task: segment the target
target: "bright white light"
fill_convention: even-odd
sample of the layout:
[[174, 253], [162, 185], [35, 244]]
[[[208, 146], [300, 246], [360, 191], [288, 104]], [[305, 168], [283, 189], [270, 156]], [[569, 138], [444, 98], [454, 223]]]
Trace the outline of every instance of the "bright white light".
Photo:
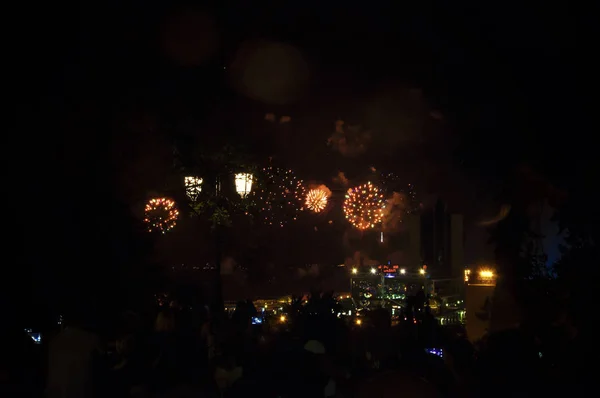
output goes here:
[[352, 270], [352, 274], [357, 274], [358, 271], [357, 268], [353, 268]]
[[235, 182], [236, 192], [243, 198], [247, 196], [250, 192], [252, 187], [253, 178], [252, 174], [246, 173], [236, 173], [235, 176]]
[[424, 269], [420, 269], [419, 272], [422, 276], [423, 275], [425, 274], [425, 270]]
[[400, 273], [402, 274], [406, 274], [406, 269], [402, 268], [401, 270], [400, 268]]
[[383, 243], [384, 241], [384, 236], [383, 232], [380, 232], [380, 242]]
[[371, 268], [370, 272], [373, 274], [377, 273], [376, 272], [376, 269], [375, 268]]
[[491, 279], [494, 277], [494, 273], [492, 271], [488, 270], [481, 270], [479, 273], [481, 279]]
[[184, 182], [186, 194], [190, 200], [195, 201], [199, 198], [198, 197], [202, 190], [203, 179], [198, 177], [192, 176], [184, 176]]

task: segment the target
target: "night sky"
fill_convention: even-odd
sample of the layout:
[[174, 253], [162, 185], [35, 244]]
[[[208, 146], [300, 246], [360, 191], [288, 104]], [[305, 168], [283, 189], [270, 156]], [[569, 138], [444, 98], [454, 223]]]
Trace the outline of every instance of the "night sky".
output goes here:
[[[161, 191], [172, 162], [171, 139], [215, 147], [228, 140], [240, 143], [264, 159], [270, 156], [297, 171], [299, 177], [336, 188], [334, 178], [342, 171], [351, 182], [366, 180], [373, 169], [397, 173], [402, 180], [415, 185], [424, 203], [441, 195], [453, 211], [465, 214], [467, 234], [467, 261], [493, 261], [484, 230], [476, 224], [499, 213], [501, 199], [497, 196], [507, 176], [519, 176], [525, 164], [543, 175], [546, 170], [556, 171], [576, 155], [592, 150], [576, 142], [584, 114], [575, 80], [584, 73], [578, 68], [575, 41], [583, 20], [565, 8], [546, 4], [541, 8], [515, 2], [419, 2], [403, 5], [385, 1], [380, 4], [303, 2], [293, 6], [283, 2], [217, 2], [213, 4], [148, 1], [47, 4], [34, 11], [15, 13], [7, 87], [18, 123], [10, 126], [7, 162], [12, 175], [10, 186], [19, 209], [15, 258], [28, 271], [32, 265], [36, 274], [55, 277], [48, 264], [67, 264], [64, 275], [69, 279], [82, 264], [92, 262], [96, 271], [113, 258], [109, 254], [92, 257], [107, 234], [124, 237], [111, 239], [108, 246], [125, 245], [127, 233], [117, 226], [151, 190]], [[354, 129], [356, 141], [335, 147], [335, 121]]]

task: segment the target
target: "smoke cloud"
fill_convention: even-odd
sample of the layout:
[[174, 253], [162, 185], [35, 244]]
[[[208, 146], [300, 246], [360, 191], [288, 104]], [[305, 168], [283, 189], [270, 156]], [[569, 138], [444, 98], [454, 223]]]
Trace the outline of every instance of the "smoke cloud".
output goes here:
[[328, 199], [332, 194], [331, 190], [325, 185], [323, 184], [309, 184], [309, 188], [310, 190], [314, 189], [318, 189], [324, 191], [326, 194]]
[[349, 184], [349, 180], [346, 178], [345, 173], [344, 173], [340, 171], [337, 176], [334, 177], [333, 180], [334, 183], [344, 186], [348, 186]]
[[221, 265], [221, 275], [230, 275], [234, 274], [235, 268], [237, 264], [235, 260], [231, 257], [226, 257], [222, 260]]
[[347, 157], [354, 157], [364, 153], [371, 139], [371, 133], [368, 131], [363, 131], [361, 126], [344, 126], [344, 120], [338, 120], [335, 124], [335, 131], [328, 139], [327, 144], [334, 150]]
[[320, 269], [318, 264], [313, 264], [305, 268], [298, 268], [297, 271], [298, 278], [311, 277], [318, 277], [320, 274]]
[[362, 266], [369, 266], [374, 267], [379, 265], [380, 261], [370, 258], [367, 253], [359, 251], [355, 251], [352, 257], [347, 257], [344, 264], [348, 267], [357, 266], [361, 265], [361, 256], [362, 258]]
[[398, 229], [401, 223], [406, 212], [406, 208], [405, 195], [397, 192], [394, 192], [392, 196], [387, 201], [382, 220], [382, 224], [384, 231], [394, 231]]

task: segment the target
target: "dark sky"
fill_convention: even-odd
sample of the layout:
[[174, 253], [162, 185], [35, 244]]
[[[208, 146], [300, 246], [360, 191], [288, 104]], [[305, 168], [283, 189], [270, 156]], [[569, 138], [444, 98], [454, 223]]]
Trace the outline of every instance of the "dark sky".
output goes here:
[[[81, 227], [81, 218], [103, 219], [103, 209], [90, 216], [90, 208], [102, 209], [107, 189], [130, 206], [160, 178], [170, 159], [166, 144], [172, 136], [187, 136], [209, 146], [220, 140], [238, 140], [295, 168], [303, 178], [333, 185], [332, 178], [342, 170], [352, 182], [368, 178], [370, 167], [393, 172], [417, 186], [423, 197], [442, 195], [454, 211], [464, 212], [470, 225], [499, 210], [494, 199], [502, 180], [524, 161], [539, 170], [557, 169], [554, 154], [581, 151], [580, 145], [566, 145], [560, 141], [580, 133], [583, 110], [576, 84], [583, 73], [575, 43], [585, 26], [585, 13], [544, 3], [543, 7], [521, 2], [412, 2], [406, 5], [389, 2], [263, 2], [182, 3], [138, 0], [125, 2], [50, 3], [14, 13], [8, 60], [9, 95], [16, 115], [8, 159], [24, 215], [20, 222], [26, 243], [43, 240], [52, 259], [61, 258], [80, 242], [68, 232]], [[347, 156], [326, 146], [339, 118], [368, 138], [360, 155]], [[38, 221], [40, 201], [44, 201], [43, 217], [60, 231], [51, 240], [43, 230], [32, 233], [30, 227]], [[267, 113], [292, 118], [283, 125], [264, 120]], [[483, 251], [480, 243], [472, 245], [471, 258], [476, 259]]]

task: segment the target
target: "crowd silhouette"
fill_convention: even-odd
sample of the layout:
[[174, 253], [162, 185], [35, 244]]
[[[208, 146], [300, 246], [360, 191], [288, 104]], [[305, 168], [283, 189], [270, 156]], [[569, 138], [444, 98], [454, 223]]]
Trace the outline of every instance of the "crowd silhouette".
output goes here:
[[[258, 395], [268, 397], [362, 397], [380, 388], [384, 397], [402, 388], [408, 396], [529, 396], [583, 385], [582, 358], [582, 338], [568, 317], [558, 321], [543, 335], [525, 327], [489, 335], [473, 346], [462, 329], [440, 327], [430, 313], [426, 297], [418, 295], [407, 301], [397, 324], [392, 326], [390, 313], [384, 307], [363, 313], [360, 324], [355, 320], [338, 316], [340, 307], [333, 294], [313, 292], [309, 297], [294, 298], [285, 308], [286, 317], [264, 315], [250, 300], [240, 301], [231, 315], [216, 320], [207, 306], [191, 307], [174, 299], [149, 313], [126, 311], [115, 316], [109, 326], [98, 327], [100, 321], [91, 309], [69, 312], [54, 333], [47, 333], [39, 346], [28, 334], [13, 327], [4, 328], [1, 379], [3, 396], [45, 396], [49, 398], [86, 397], [241, 397]], [[443, 355], [433, 355], [426, 350], [435, 346]], [[390, 382], [394, 377], [404, 380], [400, 386]]]

